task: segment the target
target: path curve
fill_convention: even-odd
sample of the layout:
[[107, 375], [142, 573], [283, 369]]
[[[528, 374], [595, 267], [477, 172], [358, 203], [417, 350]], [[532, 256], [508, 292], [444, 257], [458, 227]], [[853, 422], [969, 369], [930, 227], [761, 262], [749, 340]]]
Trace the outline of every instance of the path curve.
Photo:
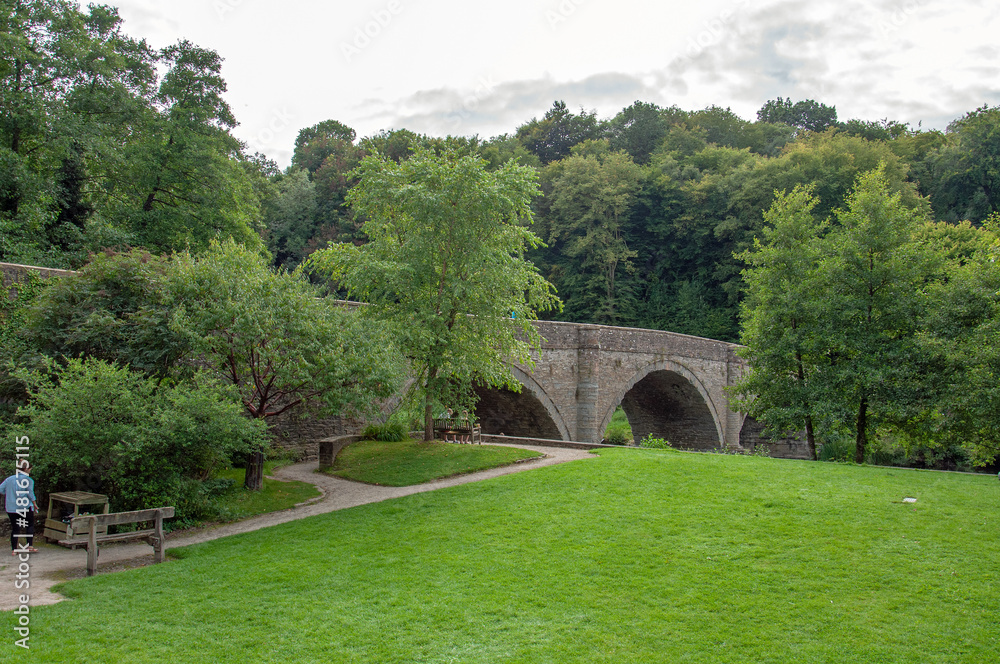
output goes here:
[[[274, 473], [276, 479], [301, 481], [314, 484], [323, 494], [319, 497], [285, 510], [260, 515], [237, 522], [167, 534], [167, 548], [182, 547], [316, 515], [399, 497], [468, 483], [570, 461], [595, 457], [586, 450], [516, 444], [508, 446], [537, 451], [547, 456], [507, 466], [443, 479], [407, 487], [389, 487], [364, 484], [318, 473], [318, 462], [313, 460], [279, 468]], [[67, 598], [50, 591], [53, 585], [72, 579], [85, 577], [86, 548], [72, 549], [36, 542], [41, 552], [31, 555], [28, 592], [31, 606], [54, 604]], [[98, 574], [151, 564], [153, 560], [152, 548], [144, 542], [101, 545], [97, 570]], [[19, 562], [16, 557], [7, 555], [0, 559], [0, 610], [12, 610], [19, 605], [18, 596], [26, 591], [16, 589], [15, 584]]]

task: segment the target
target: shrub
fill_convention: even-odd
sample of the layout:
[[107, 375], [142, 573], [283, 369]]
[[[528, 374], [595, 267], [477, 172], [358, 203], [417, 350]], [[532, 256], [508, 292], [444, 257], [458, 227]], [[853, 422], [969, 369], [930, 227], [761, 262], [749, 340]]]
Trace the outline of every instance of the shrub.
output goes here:
[[846, 439], [839, 438], [824, 442], [819, 451], [818, 455], [819, 461], [853, 462], [855, 456], [855, 443]]
[[620, 426], [610, 425], [606, 431], [604, 441], [606, 444], [617, 445], [628, 445], [631, 441], [630, 430]]
[[673, 449], [672, 445], [665, 439], [654, 437], [649, 433], [640, 443], [640, 447], [651, 449]]
[[401, 442], [409, 439], [409, 432], [405, 422], [388, 422], [383, 424], [370, 424], [362, 431], [361, 435], [364, 439], [375, 440], [383, 442]]
[[185, 340], [169, 327], [170, 313], [164, 305], [170, 261], [141, 250], [133, 250], [125, 253], [106, 252], [95, 256], [75, 274], [56, 278], [39, 298], [25, 327], [25, 333], [37, 349], [51, 357], [88, 357], [126, 365], [150, 375], [165, 376], [171, 372], [180, 358], [188, 351]]
[[243, 416], [240, 407], [223, 388], [199, 375], [191, 383], [162, 384], [139, 373], [98, 360], [71, 360], [62, 368], [49, 362], [50, 374], [21, 373], [29, 386], [30, 403], [18, 411], [25, 418], [24, 433], [30, 437], [36, 479], [42, 492], [81, 490], [107, 494], [113, 510], [129, 510], [174, 504], [179, 518], [194, 518], [206, 503], [203, 482], [215, 468], [227, 465], [231, 456], [267, 440], [264, 424]]

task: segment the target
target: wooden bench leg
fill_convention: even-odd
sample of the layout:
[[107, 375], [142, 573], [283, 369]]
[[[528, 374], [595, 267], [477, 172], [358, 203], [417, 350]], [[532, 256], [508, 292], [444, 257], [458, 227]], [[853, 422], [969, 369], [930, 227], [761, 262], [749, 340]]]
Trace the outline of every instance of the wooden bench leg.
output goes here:
[[155, 524], [154, 563], [160, 563], [164, 561], [164, 546], [163, 523], [163, 518], [162, 513], [157, 513]]
[[98, 553], [98, 547], [96, 539], [96, 519], [90, 519], [90, 525], [89, 529], [87, 550], [88, 554], [87, 563], [87, 576], [93, 576], [96, 572], [96, 568]]

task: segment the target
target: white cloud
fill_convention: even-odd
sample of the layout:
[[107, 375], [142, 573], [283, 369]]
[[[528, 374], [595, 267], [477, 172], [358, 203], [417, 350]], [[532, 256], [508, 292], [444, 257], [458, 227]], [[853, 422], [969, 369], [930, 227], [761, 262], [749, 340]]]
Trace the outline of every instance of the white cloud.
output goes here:
[[[228, 98], [242, 124], [236, 133], [286, 164], [297, 130], [328, 118], [339, 119], [365, 135], [390, 126], [435, 134], [456, 133], [486, 137], [512, 131], [562, 98], [574, 110], [585, 107], [607, 118], [637, 99], [690, 109], [720, 104], [751, 120], [764, 101], [778, 97], [809, 98], [837, 106], [840, 118], [888, 118], [942, 128], [951, 120], [983, 104], [1000, 102], [996, 35], [1000, 8], [975, 0], [842, 0], [704, 0], [699, 3], [653, 3], [641, 0], [510, 0], [504, 3], [470, 3], [464, 0], [364, 0], [357, 2], [238, 0], [119, 0], [127, 32], [161, 47], [183, 37], [220, 52], [229, 89]], [[348, 62], [340, 47], [392, 2], [399, 8], [357, 57]], [[274, 131], [275, 114], [285, 108], [295, 123]], [[228, 3], [232, 10], [219, 17], [214, 2]], [[549, 11], [565, 19], [552, 24]]]

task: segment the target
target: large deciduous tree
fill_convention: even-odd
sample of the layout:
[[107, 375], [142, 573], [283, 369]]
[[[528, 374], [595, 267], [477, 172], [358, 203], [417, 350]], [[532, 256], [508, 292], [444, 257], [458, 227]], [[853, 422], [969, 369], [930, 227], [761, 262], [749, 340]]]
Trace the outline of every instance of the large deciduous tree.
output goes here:
[[931, 275], [932, 256], [913, 240], [914, 233], [924, 217], [920, 212], [908, 209], [901, 203], [901, 194], [892, 194], [882, 168], [861, 175], [848, 199], [846, 209], [835, 211], [838, 224], [827, 238], [829, 248], [820, 266], [826, 285], [824, 324], [828, 332], [830, 363], [827, 387], [848, 413], [853, 405], [857, 463], [864, 461], [869, 432], [881, 422], [893, 423], [907, 419], [921, 402], [919, 362], [915, 341], [922, 306], [921, 287]]
[[[212, 244], [208, 252], [197, 258], [184, 254], [177, 257], [171, 287], [173, 326], [187, 337], [191, 344], [220, 378], [235, 386], [248, 416], [266, 421], [292, 409], [309, 409], [316, 415], [366, 414], [376, 409], [379, 401], [392, 395], [398, 387], [399, 364], [388, 340], [378, 327], [364, 326], [356, 315], [326, 298], [300, 274], [270, 271], [263, 256], [230, 241]], [[263, 478], [263, 449], [257, 448], [248, 456], [246, 488], [260, 490]]]
[[534, 170], [509, 162], [495, 171], [488, 171], [485, 162], [475, 157], [418, 149], [410, 158], [399, 163], [378, 154], [365, 157], [358, 170], [359, 182], [347, 198], [355, 211], [367, 218], [363, 228], [370, 241], [365, 245], [341, 244], [314, 253], [309, 260], [314, 270], [332, 277], [355, 297], [370, 304], [361, 311], [367, 319], [387, 322], [395, 331], [423, 390], [425, 439], [433, 438], [433, 403], [454, 403], [470, 397], [472, 382], [520, 389], [509, 368], [509, 362], [531, 363], [531, 353], [541, 341], [531, 322], [537, 312], [559, 306], [551, 286], [524, 257], [525, 250], [541, 243], [528, 227], [532, 219], [530, 204], [537, 191]]
[[204, 250], [212, 239], [228, 237], [252, 247], [260, 247], [261, 203], [253, 186], [252, 170], [245, 167], [241, 143], [228, 132], [238, 124], [222, 96], [227, 88], [221, 74], [222, 59], [213, 51], [182, 41], [161, 51], [161, 62], [169, 67], [160, 84], [154, 107], [148, 111], [147, 123], [139, 140], [134, 141], [129, 152], [130, 177], [117, 193], [125, 203], [116, 208], [118, 223], [132, 233], [140, 245], [159, 251], [186, 248], [197, 251]]
[[606, 324], [618, 324], [633, 308], [634, 295], [621, 287], [620, 278], [624, 272], [631, 271], [636, 252], [628, 247], [626, 229], [631, 211], [642, 180], [641, 170], [626, 152], [609, 152], [606, 140], [581, 144], [571, 157], [550, 165], [546, 175], [553, 182], [548, 217], [549, 241], [552, 245], [560, 247], [566, 258], [560, 281], [573, 285], [573, 297], [567, 300], [567, 313], [577, 319]]
[[968, 220], [982, 222], [991, 215], [1000, 212], [1000, 107], [984, 106], [951, 123], [946, 134], [946, 142], [928, 157], [933, 177], [928, 179], [927, 185], [937, 216], [948, 221]]
[[805, 431], [811, 456], [816, 459], [814, 415], [816, 397], [810, 394], [814, 375], [826, 362], [819, 336], [822, 290], [818, 277], [820, 253], [820, 236], [825, 223], [817, 221], [813, 213], [817, 202], [806, 187], [798, 187], [788, 195], [782, 191], [764, 216], [763, 238], [755, 239], [754, 248], [737, 256], [749, 265], [742, 273], [747, 287], [742, 307], [741, 342], [746, 345], [742, 352], [747, 362], [747, 371], [738, 384], [737, 391], [744, 397], [736, 403], [745, 412], [766, 424], [765, 432], [778, 436], [797, 431]]
[[790, 98], [786, 99], [779, 98], [767, 101], [757, 113], [758, 122], [771, 123], [780, 123], [812, 131], [821, 131], [837, 125], [837, 115], [836, 108], [811, 100], [806, 100], [793, 103]]
[[50, 266], [82, 262], [93, 210], [91, 196], [109, 179], [122, 157], [123, 148], [141, 125], [146, 100], [153, 90], [155, 53], [145, 44], [121, 34], [121, 20], [113, 8], [91, 4], [84, 13], [76, 3], [59, 0], [18, 0], [0, 4], [0, 145], [0, 259], [46, 261]]
[[[900, 425], [929, 406], [923, 388], [925, 363], [918, 350], [917, 336], [925, 302], [923, 287], [933, 276], [938, 255], [913, 239], [925, 215], [904, 206], [899, 192], [893, 193], [882, 167], [860, 175], [843, 209], [836, 209], [830, 232], [822, 239], [809, 239], [810, 228], [819, 229], [810, 218], [816, 202], [802, 191], [780, 198], [767, 217], [775, 228], [767, 233], [768, 242], [742, 255], [752, 266], [744, 273], [750, 291], [743, 313], [743, 328], [752, 370], [739, 389], [749, 401], [755, 389], [762, 391], [761, 403], [749, 407], [771, 426], [788, 426], [820, 415], [829, 423], [840, 422], [839, 428], [854, 433], [856, 462], [864, 462], [869, 435], [880, 426]], [[795, 255], [795, 245], [801, 241], [800, 255]], [[791, 329], [767, 329], [772, 325]]]
[[579, 114], [573, 114], [563, 101], [556, 101], [541, 120], [534, 119], [518, 128], [516, 135], [521, 142], [545, 164], [567, 157], [570, 153], [572, 147], [584, 141], [600, 138], [601, 127], [596, 118], [596, 113], [583, 111]]

